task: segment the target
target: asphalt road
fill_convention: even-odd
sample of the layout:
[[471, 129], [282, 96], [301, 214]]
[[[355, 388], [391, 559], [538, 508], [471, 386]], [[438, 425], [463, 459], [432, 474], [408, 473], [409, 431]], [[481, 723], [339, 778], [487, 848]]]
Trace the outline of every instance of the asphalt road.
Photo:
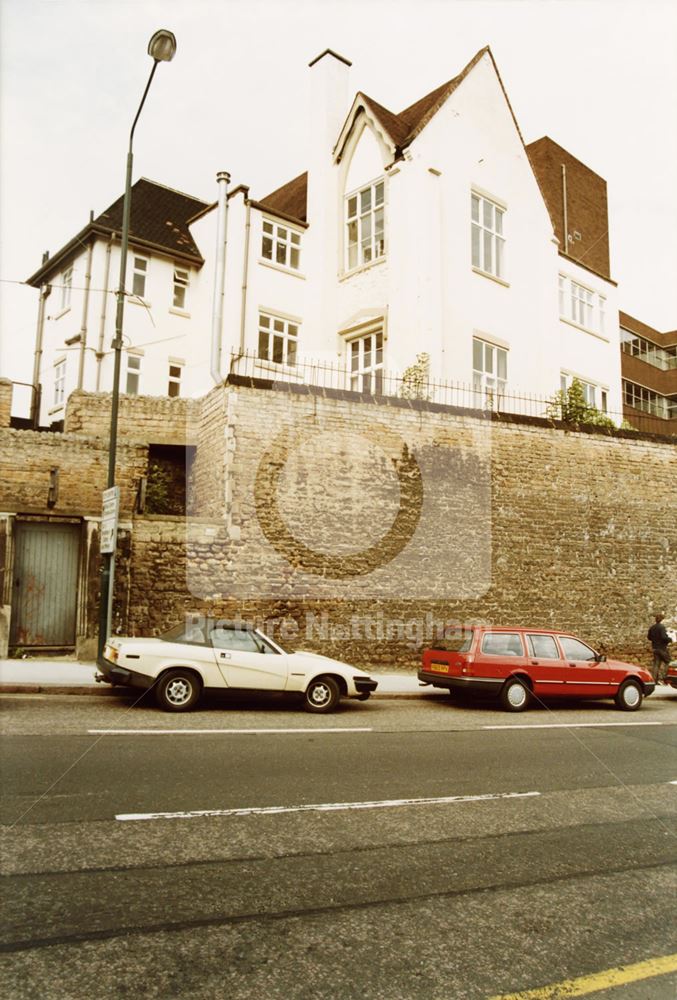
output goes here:
[[[13, 696], [2, 700], [3, 925], [0, 966], [8, 997], [154, 997], [429, 1000], [481, 1000], [587, 977], [587, 992], [546, 994], [620, 997], [624, 1000], [674, 1000], [677, 990], [674, 902], [677, 850], [677, 696], [649, 699], [640, 713], [625, 715], [604, 704], [567, 706], [509, 716], [486, 704], [451, 705], [447, 699], [354, 702], [335, 715], [317, 718], [270, 702], [250, 701], [175, 717], [112, 698]], [[611, 988], [621, 966], [630, 982]]]

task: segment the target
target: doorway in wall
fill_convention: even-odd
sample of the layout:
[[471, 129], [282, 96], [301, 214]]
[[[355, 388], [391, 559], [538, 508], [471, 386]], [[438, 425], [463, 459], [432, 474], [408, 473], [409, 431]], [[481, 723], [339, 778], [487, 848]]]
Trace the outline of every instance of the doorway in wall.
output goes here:
[[81, 536], [81, 524], [69, 522], [16, 521], [14, 529], [14, 567], [12, 583], [12, 603], [10, 633], [10, 646], [50, 648], [55, 649], [75, 647], [78, 584]]

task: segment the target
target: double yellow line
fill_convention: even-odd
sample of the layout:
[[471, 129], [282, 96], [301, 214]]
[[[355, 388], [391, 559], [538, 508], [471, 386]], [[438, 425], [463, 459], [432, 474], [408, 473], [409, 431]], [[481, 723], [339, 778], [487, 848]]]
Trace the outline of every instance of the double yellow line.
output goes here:
[[566, 1000], [570, 998], [583, 996], [598, 991], [667, 974], [673, 972], [677, 972], [677, 953], [615, 968], [541, 987], [516, 993], [502, 994], [489, 998], [489, 1000]]

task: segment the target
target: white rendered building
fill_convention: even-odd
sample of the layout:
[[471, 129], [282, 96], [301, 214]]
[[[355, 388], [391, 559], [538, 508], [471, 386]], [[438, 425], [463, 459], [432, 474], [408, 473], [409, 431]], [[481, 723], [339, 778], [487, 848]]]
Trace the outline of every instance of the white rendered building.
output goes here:
[[[482, 49], [455, 78], [396, 115], [361, 92], [351, 101], [348, 61], [328, 49], [310, 64], [309, 170], [257, 202], [243, 184], [228, 190], [228, 174], [218, 174], [218, 199], [211, 205], [173, 191], [172, 216], [156, 193], [169, 191], [144, 180], [134, 185], [133, 210], [138, 213], [128, 276], [122, 393], [201, 395], [232, 370], [267, 378], [317, 380], [366, 393], [402, 392], [401, 375], [416, 364], [423, 381], [463, 384], [469, 391], [444, 400], [470, 406], [525, 393], [546, 400], [578, 377], [591, 404], [614, 415], [622, 412], [617, 289], [609, 274], [605, 182], [547, 138], [526, 147], [489, 48]], [[71, 388], [110, 390], [114, 296], [86, 288], [116, 288], [116, 239], [96, 227], [120, 202], [82, 232], [92, 234], [91, 251], [74, 240], [31, 277], [31, 284], [53, 290], [37, 326], [43, 334], [36, 365], [43, 388], [41, 424], [58, 420]], [[345, 369], [345, 375], [321, 375], [315, 365]]]

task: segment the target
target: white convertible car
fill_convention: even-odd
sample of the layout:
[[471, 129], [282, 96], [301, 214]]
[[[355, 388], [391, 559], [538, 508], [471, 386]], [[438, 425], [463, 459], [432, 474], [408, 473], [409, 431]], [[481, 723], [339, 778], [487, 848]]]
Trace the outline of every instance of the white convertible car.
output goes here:
[[98, 663], [101, 671], [96, 680], [113, 684], [153, 689], [158, 703], [163, 710], [174, 712], [187, 711], [197, 704], [203, 692], [228, 690], [284, 692], [301, 696], [306, 710], [317, 713], [330, 712], [336, 708], [341, 695], [365, 701], [377, 687], [377, 682], [362, 671], [342, 662], [309, 652], [289, 652], [258, 630], [242, 624], [213, 619], [201, 619], [198, 625], [193, 622], [179, 625], [157, 638], [110, 638]]

